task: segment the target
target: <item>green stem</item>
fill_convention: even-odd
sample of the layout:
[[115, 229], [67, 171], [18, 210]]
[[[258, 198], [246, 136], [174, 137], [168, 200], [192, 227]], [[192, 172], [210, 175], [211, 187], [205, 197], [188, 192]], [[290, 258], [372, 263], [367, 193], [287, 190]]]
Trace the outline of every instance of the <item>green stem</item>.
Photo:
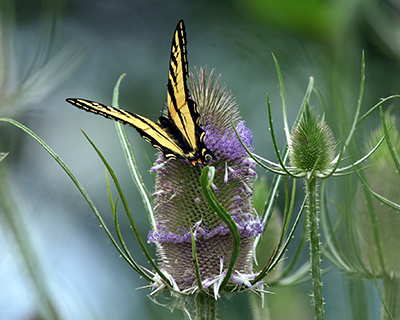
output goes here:
[[383, 298], [387, 309], [390, 313], [390, 316], [385, 309], [386, 308], [382, 308], [382, 320], [400, 320], [400, 280], [395, 278], [391, 278], [386, 275], [383, 280], [383, 293], [384, 291]]
[[196, 297], [196, 320], [215, 320], [216, 318], [216, 301], [214, 297], [208, 294], [203, 291], [204, 292], [199, 292]]
[[320, 244], [318, 226], [317, 194], [317, 182], [316, 178], [312, 177], [306, 180], [307, 202], [307, 222], [309, 234], [310, 251], [311, 259], [311, 271], [313, 291], [314, 308], [315, 314], [315, 319], [320, 320], [324, 320], [324, 306], [322, 290], [321, 265], [320, 250]]

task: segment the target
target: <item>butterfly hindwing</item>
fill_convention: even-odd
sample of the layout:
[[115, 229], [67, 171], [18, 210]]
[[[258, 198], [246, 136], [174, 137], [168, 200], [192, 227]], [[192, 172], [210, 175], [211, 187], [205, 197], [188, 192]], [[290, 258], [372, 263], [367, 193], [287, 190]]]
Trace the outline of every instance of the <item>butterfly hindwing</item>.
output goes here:
[[144, 138], [148, 141], [155, 147], [162, 151], [167, 158], [184, 158], [189, 160], [192, 164], [199, 163], [204, 163], [214, 156], [206, 147], [204, 143], [205, 132], [199, 125], [199, 114], [196, 103], [191, 99], [187, 85], [188, 71], [188, 67], [186, 41], [186, 34], [183, 19], [178, 24], [174, 33], [171, 50], [167, 90], [167, 114], [160, 117], [158, 123], [137, 114], [134, 114], [127, 111], [98, 103], [93, 101], [82, 99], [67, 99], [67, 101], [77, 107], [119, 122], [133, 126], [140, 134]]

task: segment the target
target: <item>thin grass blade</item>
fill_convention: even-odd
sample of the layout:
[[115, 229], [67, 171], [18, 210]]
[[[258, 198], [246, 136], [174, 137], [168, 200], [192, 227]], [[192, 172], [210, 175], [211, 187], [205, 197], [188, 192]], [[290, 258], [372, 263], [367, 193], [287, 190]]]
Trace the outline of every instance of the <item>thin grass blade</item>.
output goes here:
[[[119, 137], [122, 148], [123, 149], [127, 164], [133, 180], [142, 198], [143, 203], [150, 222], [154, 231], [156, 227], [155, 215], [153, 211], [152, 206], [151, 196], [147, 188], [144, 183], [142, 176], [139, 172], [136, 160], [133, 151], [131, 144], [126, 133], [125, 127], [120, 123], [116, 121], [115, 124], [116, 130]], [[119, 109], [118, 97], [119, 99], [119, 87], [121, 82], [125, 75], [125, 74], [120, 76], [114, 89], [113, 96], [113, 106]]]
[[106, 167], [112, 178], [119, 195], [125, 211], [133, 231], [136, 238], [144, 254], [153, 268], [160, 276], [164, 281], [166, 286], [169, 286], [169, 280], [159, 268], [152, 258], [145, 245], [141, 237], [137, 228], [123, 192], [119, 182], [113, 170], [106, 160], [102, 154], [87, 135], [83, 132], [86, 138], [94, 149]]

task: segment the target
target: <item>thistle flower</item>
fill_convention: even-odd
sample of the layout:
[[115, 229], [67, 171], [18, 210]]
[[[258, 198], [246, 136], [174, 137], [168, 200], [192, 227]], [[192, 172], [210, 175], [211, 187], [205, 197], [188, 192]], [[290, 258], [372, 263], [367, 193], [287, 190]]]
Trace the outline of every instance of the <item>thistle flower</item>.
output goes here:
[[[199, 182], [202, 169], [200, 166], [193, 166], [186, 160], [168, 161], [161, 152], [152, 170], [156, 173], [155, 202], [157, 224], [155, 230], [149, 231], [148, 242], [156, 244], [160, 268], [172, 281], [177, 291], [193, 293], [198, 290], [196, 271], [193, 263], [192, 242], [192, 234], [195, 241], [198, 264], [202, 286], [217, 299], [219, 295], [219, 288], [226, 273], [232, 250], [232, 236], [228, 227], [211, 208], [205, 198]], [[235, 267], [235, 271], [228, 283], [234, 286], [253, 288], [249, 281], [255, 278], [252, 269], [253, 241], [255, 236], [260, 235], [263, 226], [258, 216], [253, 213], [251, 204], [252, 184], [256, 175], [254, 170], [255, 164], [244, 149], [231, 125], [230, 118], [246, 147], [251, 148], [252, 134], [238, 114], [236, 103], [230, 92], [227, 92], [225, 86], [220, 84], [220, 78], [215, 76], [214, 69], [208, 77], [207, 70], [202, 68], [189, 78], [189, 85], [193, 99], [197, 103], [200, 115], [200, 124], [206, 132], [205, 143], [208, 149], [212, 151], [215, 157], [209, 164], [215, 167], [216, 171], [212, 188], [218, 200], [236, 223], [241, 240], [240, 251]], [[162, 288], [163, 284], [156, 280], [154, 287], [156, 292]]]

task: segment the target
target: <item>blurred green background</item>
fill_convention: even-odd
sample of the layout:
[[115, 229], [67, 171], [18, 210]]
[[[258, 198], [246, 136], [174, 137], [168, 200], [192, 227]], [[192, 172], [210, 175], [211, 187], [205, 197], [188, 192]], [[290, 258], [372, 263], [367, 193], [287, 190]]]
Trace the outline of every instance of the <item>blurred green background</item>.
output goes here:
[[[365, 111], [383, 97], [400, 92], [400, 0], [335, 1], [291, 0], [160, 1], [96, 0], [1, 1], [0, 100], [0, 117], [11, 117], [30, 127], [53, 148], [78, 177], [108, 222], [112, 223], [106, 188], [104, 167], [80, 131], [84, 130], [105, 155], [121, 180], [143, 237], [147, 236], [150, 227], [140, 198], [130, 178], [114, 127], [112, 122], [74, 108], [64, 101], [69, 97], [80, 97], [110, 104], [115, 83], [122, 73], [127, 73], [120, 88], [120, 107], [156, 120], [165, 101], [168, 65], [172, 35], [178, 19], [184, 19], [187, 31], [189, 66], [215, 68], [236, 98], [242, 116], [254, 134], [255, 152], [271, 160], [275, 159], [268, 130], [266, 106], [266, 91], [270, 96], [279, 144], [283, 146], [284, 140], [278, 83], [271, 52], [275, 54], [281, 66], [286, 88], [290, 124], [295, 118], [310, 76], [315, 77], [315, 85], [323, 94], [327, 121], [338, 136], [340, 127], [338, 106], [345, 106], [350, 120], [356, 106], [360, 82], [361, 54], [365, 49], [366, 69], [365, 97], [362, 110]], [[136, 289], [147, 284], [119, 256], [76, 188], [51, 157], [30, 137], [8, 124], [0, 123], [0, 152], [11, 152], [1, 164], [0, 181], [28, 232], [31, 252], [37, 255], [44, 272], [44, 281], [62, 319], [184, 319], [180, 311], [172, 313], [150, 301], [148, 289]], [[0, 211], [0, 319], [40, 319], [38, 296], [11, 229]], [[287, 288], [270, 288], [278, 294], [266, 296], [273, 319], [312, 319], [309, 283]], [[351, 319], [348, 303], [350, 292], [345, 276], [333, 268], [323, 276], [327, 319]], [[154, 158], [155, 150], [133, 130], [128, 130], [147, 186], [152, 190], [153, 177], [147, 172]], [[222, 319], [250, 319], [247, 293], [219, 302], [219, 314]], [[380, 303], [374, 285], [366, 283], [370, 319], [376, 319], [380, 311]], [[131, 251], [141, 264], [148, 266], [126, 223], [122, 218], [121, 224]], [[370, 117], [358, 136], [361, 144], [365, 132], [376, 128], [380, 118], [378, 112]]]

